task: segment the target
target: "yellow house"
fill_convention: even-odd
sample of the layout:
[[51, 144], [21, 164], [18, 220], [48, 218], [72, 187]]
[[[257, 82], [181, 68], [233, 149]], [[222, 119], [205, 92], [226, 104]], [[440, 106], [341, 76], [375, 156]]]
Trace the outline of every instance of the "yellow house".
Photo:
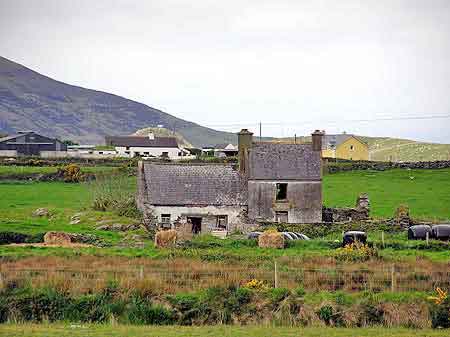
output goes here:
[[335, 158], [351, 160], [369, 160], [369, 152], [368, 145], [359, 138], [349, 134], [343, 134], [329, 135], [325, 134], [323, 137], [322, 148], [322, 157], [327, 158]]

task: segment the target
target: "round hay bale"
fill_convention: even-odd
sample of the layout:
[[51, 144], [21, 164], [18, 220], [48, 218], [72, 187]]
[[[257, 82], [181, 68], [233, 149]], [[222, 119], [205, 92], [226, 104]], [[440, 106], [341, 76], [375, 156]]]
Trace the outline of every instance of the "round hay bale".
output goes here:
[[44, 236], [44, 243], [49, 244], [59, 244], [57, 245], [66, 244], [70, 244], [71, 242], [71, 237], [69, 234], [62, 232], [47, 232]]
[[163, 248], [174, 247], [176, 243], [177, 239], [177, 231], [170, 229], [172, 230], [168, 230], [158, 231], [155, 236], [155, 247], [159, 248]]
[[278, 248], [283, 249], [285, 246], [285, 238], [283, 234], [279, 232], [275, 232], [269, 231], [271, 232], [265, 232], [258, 236], [258, 246], [262, 248]]

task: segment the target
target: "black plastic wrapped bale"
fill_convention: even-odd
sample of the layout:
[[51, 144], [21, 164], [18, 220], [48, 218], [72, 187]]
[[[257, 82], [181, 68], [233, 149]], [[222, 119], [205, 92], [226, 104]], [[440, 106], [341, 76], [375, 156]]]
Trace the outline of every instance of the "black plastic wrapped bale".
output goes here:
[[430, 239], [432, 236], [432, 228], [428, 225], [415, 225], [408, 228], [408, 240], [425, 240], [426, 238], [427, 232], [428, 234]]
[[258, 238], [261, 234], [261, 232], [250, 232], [247, 236], [248, 239], [252, 239], [257, 240]]
[[433, 238], [440, 240], [450, 240], [450, 224], [443, 224], [439, 225], [436, 225], [432, 226], [432, 234]]
[[345, 232], [343, 238], [343, 246], [345, 246], [353, 243], [357, 241], [358, 242], [364, 244], [366, 244], [367, 240], [367, 235], [365, 232], [361, 231], [347, 231], [349, 232]]

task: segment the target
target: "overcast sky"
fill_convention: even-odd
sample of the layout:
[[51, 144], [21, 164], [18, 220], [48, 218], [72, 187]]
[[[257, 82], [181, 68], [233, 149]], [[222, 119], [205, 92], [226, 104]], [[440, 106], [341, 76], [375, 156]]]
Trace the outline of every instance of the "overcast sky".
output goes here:
[[22, 64], [46, 75], [67, 83], [109, 92], [142, 102], [181, 118], [232, 132], [246, 126], [257, 132], [256, 125], [261, 120], [265, 136], [288, 136], [308, 133], [317, 127], [330, 133], [345, 131], [363, 135], [392, 136], [450, 143], [450, 119], [358, 122], [353, 121], [414, 116], [437, 116], [450, 115], [450, 0], [280, 0], [274, 1], [254, 0], [154, 0], [138, 1], [0, 0], [0, 55]]

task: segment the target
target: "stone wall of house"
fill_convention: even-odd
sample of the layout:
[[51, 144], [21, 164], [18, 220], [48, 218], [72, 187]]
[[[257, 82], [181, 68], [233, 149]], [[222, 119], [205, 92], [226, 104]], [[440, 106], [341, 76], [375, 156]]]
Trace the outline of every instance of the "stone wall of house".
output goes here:
[[[318, 223], [322, 221], [322, 190], [320, 181], [311, 181], [307, 182], [293, 181], [259, 181], [248, 181], [248, 199], [249, 219], [257, 221], [276, 221], [276, 212], [288, 212], [288, 223]], [[287, 183], [287, 198], [283, 201], [277, 201], [276, 198], [277, 183]]]
[[201, 229], [201, 233], [207, 233], [217, 229], [217, 220], [218, 216], [227, 215], [227, 228], [228, 232], [238, 231], [247, 232], [254, 228], [248, 223], [247, 214], [247, 207], [243, 206], [203, 206], [205, 207], [194, 206], [190, 207], [186, 206], [145, 206], [144, 214], [151, 214], [157, 227], [162, 225], [162, 215], [166, 215], [170, 214], [170, 219], [171, 227], [176, 227], [183, 224], [187, 224], [189, 217], [202, 217]]

